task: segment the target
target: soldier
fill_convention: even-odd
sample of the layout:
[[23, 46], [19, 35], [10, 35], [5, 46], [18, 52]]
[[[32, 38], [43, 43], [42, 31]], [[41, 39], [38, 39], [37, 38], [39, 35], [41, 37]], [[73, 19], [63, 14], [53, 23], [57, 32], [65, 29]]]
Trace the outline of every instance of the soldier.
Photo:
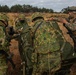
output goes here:
[[76, 9], [73, 7], [68, 7], [67, 11], [68, 11], [69, 16], [66, 20], [70, 23], [76, 23]]
[[[69, 7], [68, 10], [69, 17], [67, 19], [63, 18], [53, 18], [55, 17], [47, 19], [50, 21], [57, 21], [63, 23], [63, 24], [66, 28], [68, 31], [68, 33], [73, 40], [74, 44], [74, 49], [73, 47], [71, 51], [74, 53], [74, 56], [71, 56], [74, 58], [76, 55], [75, 51], [76, 53], [76, 16], [75, 15], [76, 9]], [[69, 45], [68, 48], [72, 46], [70, 45]], [[65, 54], [67, 55], [66, 51]], [[69, 71], [68, 68], [67, 70]], [[66, 45], [67, 47], [67, 44]], [[65, 47], [65, 49], [66, 49], [66, 48]], [[70, 51], [69, 50], [69, 52], [70, 52]], [[70, 55], [69, 54], [69, 56], [70, 56]], [[70, 57], [70, 59], [71, 59], [71, 58]], [[69, 62], [68, 63], [69, 65]], [[74, 63], [74, 62], [73, 61], [73, 63]], [[67, 71], [67, 73], [68, 73], [68, 72]], [[62, 75], [62, 74], [61, 73], [61, 75]]]
[[7, 54], [9, 51], [9, 42], [6, 37], [7, 37], [6, 30], [7, 25], [8, 27], [8, 18], [5, 14], [1, 14], [0, 17], [0, 75], [7, 75], [7, 68], [8, 68], [7, 64], [7, 60], [9, 57], [9, 55]]
[[68, 10], [69, 17], [67, 19], [63, 18], [50, 18], [47, 20], [52, 21], [58, 21], [62, 23], [63, 23], [64, 27], [65, 26], [69, 33], [68, 33], [73, 40], [74, 44], [74, 49], [76, 52], [76, 15], [75, 17], [76, 13], [76, 9], [73, 7], [68, 7], [67, 12]]
[[31, 56], [33, 50], [32, 47], [32, 40], [30, 32], [30, 28], [27, 23], [26, 20], [25, 15], [24, 14], [20, 14], [16, 22], [16, 32], [20, 34], [19, 38], [18, 36], [19, 49], [22, 61], [25, 62], [25, 66], [26, 72], [25, 71], [26, 74], [24, 75], [31, 75], [32, 71], [32, 67]]
[[75, 15], [76, 9], [71, 7], [68, 7], [68, 11], [69, 17], [67, 19], [63, 18], [51, 18], [47, 19], [50, 21], [55, 20], [53, 21], [58, 21], [64, 24], [69, 27], [72, 31], [76, 30], [76, 16]]
[[[55, 30], [57, 29], [54, 29], [53, 25], [50, 23], [45, 21], [42, 15], [43, 14], [37, 12], [36, 14], [35, 12], [32, 16], [32, 22], [34, 23], [32, 31], [33, 31], [33, 46], [35, 50], [33, 53], [32, 58], [32, 62], [34, 63], [33, 68], [33, 75], [54, 75], [54, 74], [60, 67], [60, 62], [61, 60], [60, 55], [60, 51], [59, 53], [60, 49], [60, 45], [58, 40], [57, 39], [58, 35], [62, 33], [59, 32]], [[63, 37], [60, 35], [62, 39], [60, 40], [64, 42]]]
[[[7, 23], [8, 19], [4, 16], [6, 15], [1, 14], [0, 17], [0, 51], [3, 50], [5, 50], [7, 53], [9, 50], [8, 45], [6, 44], [8, 44], [6, 39], [5, 28], [7, 25]], [[6, 74], [7, 72], [7, 68], [8, 68], [5, 55], [0, 53], [0, 75], [8, 75]]]
[[72, 7], [68, 7], [68, 11], [69, 17], [67, 19], [63, 19], [63, 18], [59, 21], [62, 22], [64, 26], [65, 26], [69, 33], [68, 33], [73, 40], [74, 44], [74, 50], [76, 53], [76, 9]]

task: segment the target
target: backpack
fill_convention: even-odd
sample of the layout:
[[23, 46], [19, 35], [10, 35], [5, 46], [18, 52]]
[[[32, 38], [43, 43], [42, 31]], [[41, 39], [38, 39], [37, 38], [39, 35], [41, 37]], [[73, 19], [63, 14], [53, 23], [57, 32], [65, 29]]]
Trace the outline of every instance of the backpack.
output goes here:
[[32, 60], [33, 64], [34, 72], [42, 72], [40, 73], [45, 72], [51, 72], [49, 71], [54, 72], [60, 69], [61, 65], [61, 49], [60, 51], [61, 47], [60, 46], [58, 37], [61, 36], [62, 38], [62, 34], [57, 30], [55, 30], [57, 29], [53, 27], [52, 23], [47, 22], [44, 21], [40, 22], [39, 22], [34, 25], [33, 32], [33, 43], [34, 51], [32, 55]]

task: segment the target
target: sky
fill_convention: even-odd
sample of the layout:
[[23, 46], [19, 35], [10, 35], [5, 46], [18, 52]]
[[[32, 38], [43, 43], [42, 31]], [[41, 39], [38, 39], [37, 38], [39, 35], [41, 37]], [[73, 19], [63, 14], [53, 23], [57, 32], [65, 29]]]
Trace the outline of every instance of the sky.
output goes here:
[[0, 5], [6, 5], [11, 6], [17, 4], [19, 4], [24, 5], [22, 4], [29, 5], [36, 6], [40, 8], [46, 7], [44, 8], [54, 9], [52, 10], [59, 12], [57, 11], [61, 11], [64, 7], [65, 8], [69, 6], [76, 6], [76, 0], [0, 0]]

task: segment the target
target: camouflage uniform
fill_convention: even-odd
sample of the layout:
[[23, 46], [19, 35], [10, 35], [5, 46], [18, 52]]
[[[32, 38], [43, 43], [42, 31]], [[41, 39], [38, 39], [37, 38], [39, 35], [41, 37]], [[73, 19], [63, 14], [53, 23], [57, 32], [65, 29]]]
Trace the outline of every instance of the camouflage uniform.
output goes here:
[[[72, 31], [75, 31], [76, 30], [76, 16], [75, 15], [76, 15], [75, 13], [76, 13], [76, 8], [73, 7], [69, 7], [67, 9], [69, 17], [68, 18], [65, 18], [66, 22], [61, 21], [63, 20], [63, 18], [54, 17], [54, 18], [48, 19], [48, 20], [51, 20], [51, 21], [54, 20], [54, 21], [58, 21], [64, 23], [66, 26], [69, 27]], [[67, 22], [67, 23], [66, 23]]]
[[[22, 59], [22, 61], [25, 61], [25, 65], [26, 65], [26, 75], [29, 75], [29, 73], [31, 73], [32, 69], [31, 55], [33, 50], [32, 48], [32, 38], [31, 38], [31, 34], [30, 34], [30, 27], [28, 25], [26, 21], [26, 19], [25, 16], [23, 14], [20, 15], [16, 23], [16, 30], [21, 35], [18, 37], [18, 41], [19, 41], [19, 51], [20, 51], [21, 59]], [[32, 75], [30, 74], [30, 75]], [[31, 70], [31, 71], [30, 71]]]
[[75, 11], [76, 13], [76, 9], [72, 7], [68, 7], [68, 9], [69, 17], [66, 19], [68, 23], [65, 25], [68, 26], [72, 31], [76, 30], [76, 18], [74, 12]]
[[[2, 20], [3, 22], [0, 21], [0, 50], [5, 50], [7, 52], [9, 51], [9, 45], [7, 39], [6, 39], [6, 32], [5, 31], [7, 30], [5, 28], [7, 23], [7, 20], [9, 20], [7, 19], [6, 15], [2, 14], [0, 15], [0, 20]], [[7, 75], [6, 73], [7, 73], [7, 68], [9, 67], [7, 66], [7, 61], [6, 61], [6, 58], [4, 54], [0, 54], [0, 75]], [[3, 23], [3, 22], [5, 22]], [[3, 27], [3, 28], [2, 28]]]
[[[59, 64], [61, 64], [60, 49], [61, 48], [59, 42], [60, 41], [56, 39], [60, 36], [59, 35], [61, 36], [61, 41], [64, 42], [63, 37], [62, 37], [60, 32], [55, 30], [52, 24], [43, 20], [44, 19], [40, 13], [35, 13], [34, 15], [33, 13], [32, 19], [33, 17], [32, 21], [34, 22], [33, 31], [34, 36], [33, 34], [34, 37], [33, 42], [34, 45], [33, 46], [35, 50], [32, 57], [32, 62], [34, 63], [33, 68], [33, 75], [37, 75], [35, 74], [41, 75], [45, 75], [43, 74], [47, 73], [47, 75], [51, 74], [52, 75], [52, 72], [53, 74], [56, 70], [60, 69], [61, 65]], [[41, 25], [39, 27], [36, 31], [36, 27], [37, 28], [39, 24]]]

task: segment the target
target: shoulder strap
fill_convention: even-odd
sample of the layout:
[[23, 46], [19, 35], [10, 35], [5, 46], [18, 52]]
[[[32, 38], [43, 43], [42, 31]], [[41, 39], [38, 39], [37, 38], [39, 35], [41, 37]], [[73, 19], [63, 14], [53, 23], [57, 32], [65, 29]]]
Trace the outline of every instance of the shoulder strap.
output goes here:
[[34, 41], [33, 41], [35, 37], [35, 34], [40, 25], [44, 22], [43, 21], [39, 23], [33, 33], [32, 40], [32, 47], [34, 45]]
[[35, 38], [35, 34], [40, 25], [44, 22], [42, 20], [37, 26], [33, 33], [33, 40]]
[[6, 27], [8, 25], [8, 21], [7, 24], [3, 21], [3, 20], [0, 20]]
[[2, 25], [0, 25], [0, 27], [2, 27], [4, 33], [6, 34], [5, 27]]

